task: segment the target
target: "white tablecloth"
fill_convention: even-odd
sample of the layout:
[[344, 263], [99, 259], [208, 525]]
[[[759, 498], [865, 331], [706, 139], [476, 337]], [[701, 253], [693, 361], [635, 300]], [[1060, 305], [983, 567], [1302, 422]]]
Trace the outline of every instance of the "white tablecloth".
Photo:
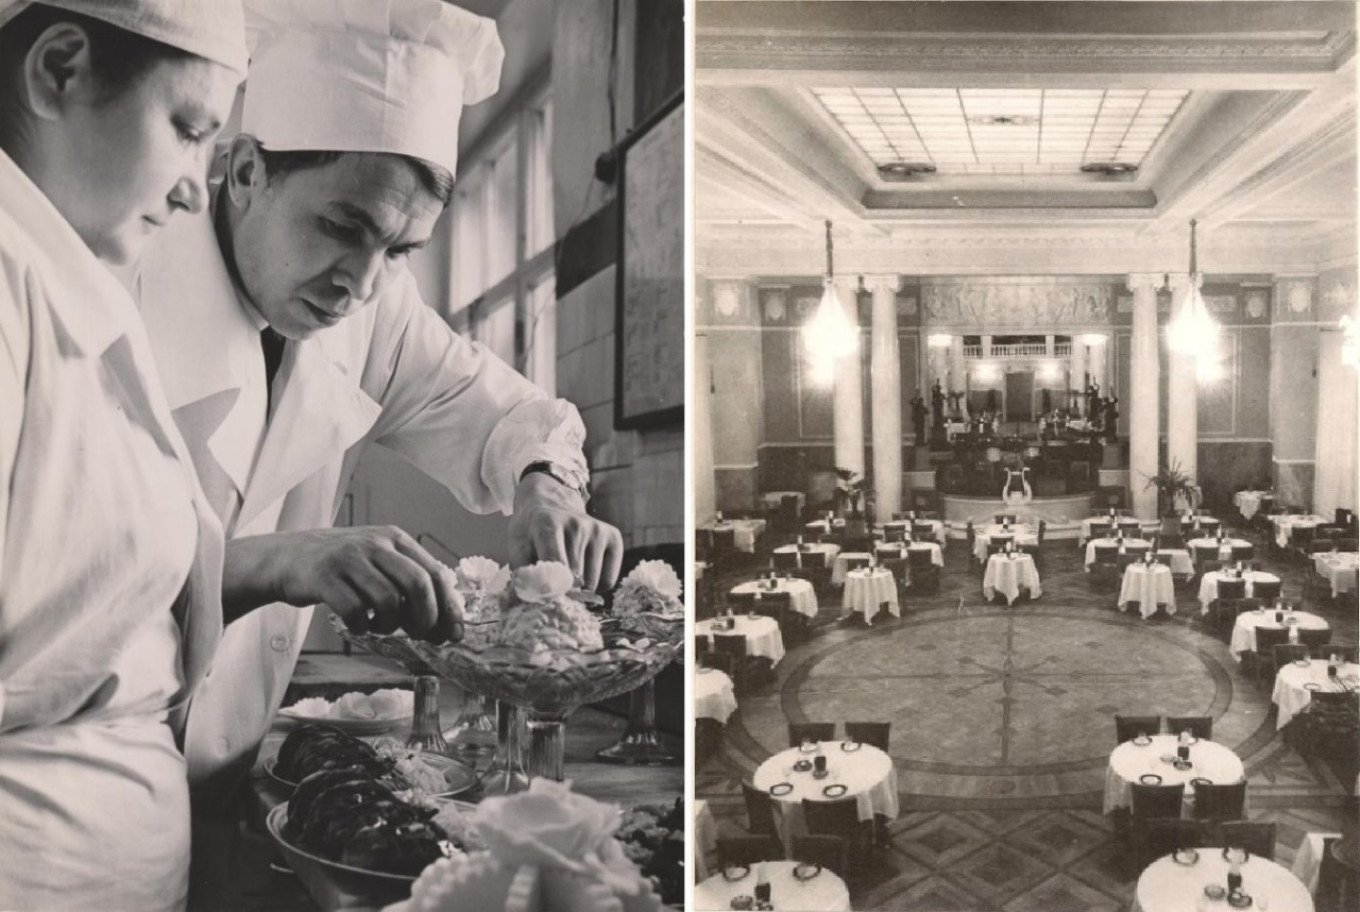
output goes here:
[[[827, 759], [828, 777], [821, 779], [814, 778], [812, 771], [798, 772], [792, 767], [800, 759], [810, 759], [815, 755], [802, 753], [798, 747], [789, 748], [766, 759], [753, 775], [753, 787], [768, 792], [776, 783], [787, 782], [795, 786], [790, 793], [773, 796], [776, 821], [783, 844], [791, 850], [792, 836], [806, 834], [801, 802], [805, 798], [817, 801], [828, 801], [855, 798], [860, 821], [868, 821], [878, 814], [894, 820], [899, 814], [897, 776], [891, 758], [882, 750], [862, 742], [854, 752], [845, 752], [840, 741], [820, 742], [820, 749]], [[834, 784], [846, 785], [846, 794], [832, 798], [824, 795], [824, 788]]]
[[1171, 570], [1175, 575], [1188, 577], [1195, 573], [1188, 549], [1173, 549], [1163, 548], [1157, 550], [1157, 554], [1169, 557]]
[[1091, 537], [1091, 525], [1096, 524], [1104, 524], [1111, 527], [1111, 533], [1123, 528], [1126, 536], [1137, 536], [1141, 531], [1142, 525], [1140, 521], [1131, 517], [1119, 517], [1113, 520], [1106, 516], [1092, 516], [1081, 521], [1081, 528], [1078, 545], [1087, 543]]
[[1360, 566], [1360, 556], [1353, 552], [1324, 552], [1314, 555], [1313, 559], [1316, 572], [1330, 583], [1333, 598], [1345, 592], [1355, 591], [1357, 587], [1357, 577]]
[[[851, 903], [848, 888], [841, 878], [829, 870], [824, 870], [811, 880], [800, 881], [792, 875], [797, 863], [791, 861], [764, 862], [771, 889], [771, 902], [776, 912], [851, 912]], [[689, 908], [711, 912], [730, 909], [732, 900], [739, 895], [754, 897], [757, 875], [755, 867], [740, 880], [735, 882], [728, 881], [721, 872], [705, 879], [695, 885]]]
[[1234, 494], [1233, 503], [1244, 517], [1249, 520], [1254, 516], [1259, 509], [1262, 497], [1270, 493], [1265, 491], [1241, 491]]
[[992, 555], [988, 560], [983, 580], [983, 594], [990, 601], [998, 591], [1006, 596], [1008, 604], [1013, 603], [1021, 587], [1028, 588], [1032, 599], [1039, 597], [1042, 593], [1038, 571], [1031, 556], [1023, 553]]
[[[1244, 764], [1231, 749], [1219, 743], [1201, 739], [1190, 746], [1189, 755], [1192, 765], [1188, 770], [1178, 770], [1163, 757], [1176, 757], [1178, 734], [1159, 734], [1151, 736], [1151, 743], [1141, 747], [1132, 740], [1122, 743], [1111, 753], [1106, 772], [1103, 809], [1107, 815], [1117, 808], [1132, 808], [1130, 785], [1149, 773], [1160, 776], [1162, 785], [1183, 784], [1187, 800], [1194, 796], [1190, 781], [1195, 778], [1206, 778], [1217, 784], [1232, 784], [1244, 779]], [[1188, 806], [1182, 810], [1188, 817]]]
[[803, 555], [795, 558], [795, 566], [802, 566], [806, 560], [807, 555], [819, 552], [825, 554], [825, 566], [830, 567], [834, 565], [834, 559], [840, 551], [840, 547], [832, 543], [810, 542], [805, 541], [801, 545], [797, 543], [779, 546], [774, 549], [773, 553]]
[[776, 585], [773, 589], [769, 588], [767, 581], [761, 580], [746, 581], [735, 586], [730, 592], [734, 595], [742, 595], [758, 593], [763, 597], [771, 594], [784, 592], [788, 593], [790, 609], [798, 613], [810, 617], [815, 617], [819, 607], [812, 583], [808, 580], [793, 578], [788, 579], [780, 578], [775, 581]]
[[1174, 585], [1171, 568], [1158, 564], [1146, 565], [1138, 563], [1129, 565], [1125, 571], [1117, 604], [1122, 612], [1131, 603], [1137, 603], [1142, 617], [1147, 618], [1156, 613], [1159, 603], [1166, 606], [1167, 613], [1174, 615], [1176, 611]]
[[699, 798], [694, 804], [694, 832], [695, 870], [694, 881], [702, 881], [709, 876], [709, 858], [714, 857], [716, 852], [717, 826], [707, 801]]
[[883, 568], [862, 568], [848, 572], [846, 578], [842, 601], [843, 617], [857, 613], [863, 615], [866, 624], [870, 624], [886, 602], [890, 614], [900, 618], [900, 608], [895, 580], [890, 571]]
[[756, 539], [765, 533], [766, 521], [762, 519], [740, 519], [714, 523], [710, 528], [716, 531], [733, 530], [735, 547], [739, 550], [750, 553], [754, 552]]
[[[1309, 705], [1313, 688], [1330, 691], [1338, 691], [1344, 688], [1354, 690], [1360, 687], [1360, 666], [1348, 663], [1338, 667], [1338, 678], [1343, 679], [1344, 685], [1329, 678], [1327, 674], [1328, 662], [1326, 658], [1321, 659], [1313, 658], [1306, 667], [1291, 663], [1278, 670], [1271, 701], [1278, 707], [1277, 729], [1283, 728], [1295, 715]], [[1326, 648], [1322, 647], [1322, 654], [1326, 654]]]
[[[734, 629], [727, 632], [743, 635], [747, 640], [747, 655], [768, 657], [776, 664], [783, 658], [785, 651], [778, 625], [773, 618], [761, 616], [753, 618], [738, 614], [734, 619]], [[694, 629], [695, 636], [704, 636], [713, 639], [713, 620], [704, 620], [696, 623]]]
[[[1202, 909], [1218, 912], [1232, 912], [1226, 900], [1208, 901], [1202, 892], [1205, 886], [1212, 883], [1225, 887], [1229, 864], [1223, 857], [1223, 848], [1198, 847], [1198, 862], [1187, 866], [1176, 863], [1169, 854], [1148, 865], [1139, 878], [1131, 912], [1197, 912]], [[1305, 885], [1287, 869], [1268, 859], [1252, 856], [1241, 867], [1243, 890], [1253, 898], [1252, 912], [1258, 912], [1261, 898], [1267, 901], [1270, 912], [1314, 912], [1313, 900]]]
[[1295, 854], [1292, 872], [1305, 886], [1311, 895], [1316, 892], [1321, 862], [1326, 840], [1332, 838], [1340, 838], [1342, 834], [1333, 832], [1310, 832], [1305, 834]]
[[814, 534], [826, 534], [831, 531], [843, 531], [845, 528], [845, 520], [836, 517], [830, 525], [823, 519], [815, 520], [804, 524], [805, 531]]
[[1274, 540], [1279, 547], [1283, 548], [1289, 546], [1291, 533], [1294, 528], [1313, 528], [1327, 522], [1325, 518], [1315, 515], [1301, 514], [1283, 514], [1270, 517], [1274, 531]]
[[992, 536], [1012, 536], [1016, 546], [1037, 544], [1037, 530], [1025, 524], [1010, 525], [1009, 531], [1003, 530], [1002, 526], [996, 524], [975, 528], [974, 556], [980, 561], [986, 560], [988, 547]]
[[1240, 661], [1240, 653], [1255, 651], [1256, 647], [1256, 628], [1265, 626], [1276, 628], [1283, 626], [1292, 626], [1302, 629], [1326, 629], [1329, 625], [1326, 620], [1310, 612], [1296, 611], [1292, 615], [1298, 620], [1296, 624], [1287, 624], [1289, 617], [1286, 612], [1286, 623], [1282, 625], [1275, 621], [1275, 610], [1267, 609], [1262, 611], [1250, 611], [1239, 613], [1231, 635], [1230, 651]]
[[931, 556], [931, 563], [940, 568], [944, 568], [944, 560], [942, 550], [938, 544], [931, 542], [914, 542], [909, 545], [901, 543], [882, 544], [875, 546], [875, 556], [880, 562], [884, 557], [906, 559], [906, 550], [928, 552]]
[[696, 718], [712, 718], [725, 724], [730, 716], [738, 707], [732, 682], [726, 674], [717, 669], [698, 667], [694, 675], [693, 685], [694, 714]]
[[852, 561], [867, 561], [873, 556], [867, 552], [841, 552], [836, 557], [833, 563], [830, 581], [834, 586], [840, 586], [845, 583]]
[[761, 496], [762, 503], [769, 509], [775, 509], [779, 508], [784, 497], [797, 497], [798, 510], [801, 512], [805, 505], [805, 493], [794, 491], [773, 491], [763, 493]]
[[1191, 540], [1186, 544], [1193, 554], [1194, 547], [1217, 548], [1217, 559], [1225, 562], [1231, 559], [1231, 547], [1245, 547], [1253, 544], [1245, 539], [1226, 538], [1220, 542], [1217, 538], [1200, 538]]
[[1126, 538], [1122, 541], [1112, 538], [1093, 539], [1087, 543], [1085, 551], [1084, 565], [1089, 568], [1095, 561], [1096, 547], [1101, 546], [1105, 547], [1112, 546], [1118, 547], [1122, 544], [1126, 552], [1136, 552], [1140, 553], [1151, 548], [1151, 541], [1135, 538]]
[[[1204, 574], [1201, 580], [1198, 597], [1202, 607], [1202, 613], [1207, 614], [1211, 602], [1218, 597], [1218, 582], [1225, 577], [1221, 571], [1213, 571]], [[1246, 584], [1246, 597], [1253, 597], [1255, 583], [1259, 581], [1270, 582], [1279, 582], [1280, 576], [1264, 571], [1244, 571], [1242, 577]]]

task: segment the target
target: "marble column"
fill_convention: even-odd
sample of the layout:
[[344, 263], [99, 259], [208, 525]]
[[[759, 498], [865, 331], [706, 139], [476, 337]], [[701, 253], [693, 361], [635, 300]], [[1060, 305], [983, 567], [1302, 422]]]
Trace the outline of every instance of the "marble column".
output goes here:
[[837, 359], [834, 368], [833, 417], [834, 451], [835, 467], [848, 469], [863, 477], [865, 472], [861, 342], [858, 315], [858, 299], [859, 279], [857, 275], [835, 279], [837, 293], [847, 320], [854, 329], [855, 345], [850, 353]]
[[897, 320], [896, 295], [900, 282], [899, 275], [865, 276], [865, 282], [872, 296], [870, 395], [873, 462], [873, 487], [876, 493], [876, 519], [880, 522], [891, 519], [894, 512], [901, 510], [902, 485], [901, 370]]
[[1137, 273], [1126, 276], [1127, 287], [1133, 294], [1130, 387], [1128, 401], [1130, 423], [1130, 481], [1131, 505], [1138, 518], [1150, 520], [1157, 517], [1157, 489], [1147, 487], [1146, 478], [1155, 475], [1158, 469], [1159, 424], [1158, 403], [1159, 381], [1159, 355], [1157, 325], [1157, 290], [1163, 281], [1163, 274]]
[[717, 506], [716, 500], [714, 444], [714, 429], [712, 421], [712, 405], [713, 387], [708, 335], [704, 332], [695, 332], [693, 354], [692, 395], [693, 399], [691, 460], [692, 464], [694, 520], [698, 527], [706, 526], [713, 520]]
[[1275, 490], [1277, 504], [1306, 507], [1311, 504], [1315, 481], [1317, 439], [1327, 426], [1317, 424], [1317, 403], [1319, 399], [1319, 358], [1322, 327], [1319, 323], [1318, 276], [1314, 274], [1280, 274], [1275, 277], [1274, 300], [1270, 340], [1269, 423], [1272, 446], [1272, 484]]
[[[1167, 466], [1178, 465], [1193, 483], [1197, 483], [1197, 404], [1198, 388], [1196, 372], [1197, 358], [1192, 354], [1179, 352], [1168, 346]], [[1172, 321], [1188, 306], [1191, 295], [1191, 275], [1183, 273], [1174, 273], [1169, 276], [1173, 304]], [[1201, 277], [1194, 276], [1197, 284]]]
[[1073, 397], [1075, 409], [1080, 415], [1085, 415], [1086, 410], [1085, 406], [1086, 374], [1087, 370], [1086, 359], [1086, 345], [1080, 336], [1074, 336], [1072, 342], [1071, 356], [1069, 372], [1069, 389], [1077, 394]]

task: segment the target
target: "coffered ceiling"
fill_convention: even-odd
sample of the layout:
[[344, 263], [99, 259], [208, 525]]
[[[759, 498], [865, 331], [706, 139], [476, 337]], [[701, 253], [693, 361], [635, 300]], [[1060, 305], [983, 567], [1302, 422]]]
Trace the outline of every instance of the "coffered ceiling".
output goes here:
[[864, 2], [860, 0], [697, 0], [695, 31], [695, 161], [697, 265], [708, 272], [819, 272], [822, 220], [835, 221], [839, 259], [849, 268], [900, 271], [998, 270], [1028, 265], [1036, 271], [1111, 271], [1184, 268], [1189, 219], [1199, 220], [1203, 266], [1218, 271], [1305, 271], [1354, 259], [1356, 214], [1355, 5], [1337, 2]]

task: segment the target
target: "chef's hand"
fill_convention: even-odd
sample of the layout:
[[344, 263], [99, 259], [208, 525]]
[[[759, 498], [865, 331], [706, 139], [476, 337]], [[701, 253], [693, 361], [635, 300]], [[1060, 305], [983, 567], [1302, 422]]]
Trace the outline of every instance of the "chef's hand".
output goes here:
[[616, 527], [588, 515], [580, 493], [542, 472], [531, 472], [523, 477], [516, 490], [513, 515], [509, 527], [510, 564], [517, 567], [537, 561], [556, 561], [568, 565], [587, 590], [611, 588], [617, 579], [623, 556], [622, 535]]
[[224, 574], [224, 606], [227, 622], [261, 605], [280, 601], [300, 607], [323, 603], [338, 614], [354, 632], [390, 633], [399, 628], [432, 642], [455, 641], [463, 637], [462, 598], [455, 590], [456, 576], [403, 530], [388, 525], [273, 533], [228, 541]]

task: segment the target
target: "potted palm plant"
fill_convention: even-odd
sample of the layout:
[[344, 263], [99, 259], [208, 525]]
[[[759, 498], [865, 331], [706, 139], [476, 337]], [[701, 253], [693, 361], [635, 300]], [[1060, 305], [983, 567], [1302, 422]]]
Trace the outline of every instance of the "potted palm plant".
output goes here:
[[866, 525], [864, 515], [866, 497], [871, 493], [864, 478], [851, 469], [837, 467], [835, 471], [838, 478], [836, 493], [838, 508], [846, 520], [848, 534], [864, 534]]
[[1159, 495], [1159, 510], [1164, 514], [1174, 514], [1179, 504], [1183, 504], [1185, 508], [1194, 509], [1200, 501], [1201, 490], [1177, 460], [1161, 466], [1155, 475], [1147, 476], [1147, 488], [1156, 487]]

